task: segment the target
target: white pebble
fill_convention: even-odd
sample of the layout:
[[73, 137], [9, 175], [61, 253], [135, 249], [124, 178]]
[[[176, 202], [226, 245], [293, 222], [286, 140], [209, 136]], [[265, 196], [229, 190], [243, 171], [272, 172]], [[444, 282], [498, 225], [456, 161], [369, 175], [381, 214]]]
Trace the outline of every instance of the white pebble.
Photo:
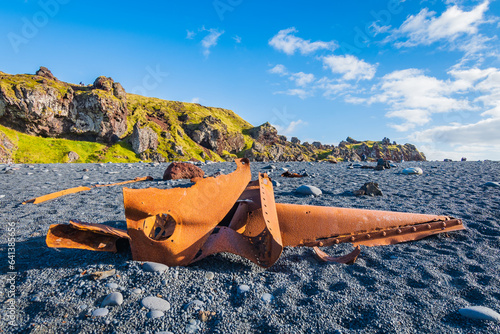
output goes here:
[[101, 317], [106, 316], [109, 312], [109, 310], [105, 308], [98, 308], [92, 312], [92, 316], [97, 317]]
[[112, 306], [117, 305], [121, 305], [123, 302], [123, 297], [121, 293], [119, 292], [114, 292], [106, 296], [101, 305], [101, 307], [108, 306], [108, 305]]
[[144, 298], [141, 302], [142, 306], [143, 306], [152, 310], [168, 311], [170, 308], [170, 303], [167, 301], [163, 299], [157, 297], [151, 296], [149, 296]]
[[309, 185], [303, 185], [299, 187], [294, 191], [300, 194], [309, 195], [318, 196], [322, 194], [322, 192], [319, 188]]
[[147, 313], [147, 317], [152, 319], [162, 317], [164, 316], [164, 312], [159, 310], [152, 310]]
[[261, 298], [261, 300], [268, 303], [272, 301], [273, 297], [270, 293], [264, 293]]
[[472, 307], [468, 307], [460, 309], [459, 312], [462, 316], [473, 319], [481, 320], [500, 321], [500, 314], [493, 310], [487, 307], [479, 306], [470, 306]]
[[247, 285], [245, 284], [241, 284], [243, 285], [238, 286], [237, 290], [238, 294], [243, 294], [249, 291], [250, 289], [251, 288]]
[[167, 265], [159, 263], [153, 262], [145, 262], [143, 265], [143, 270], [150, 272], [162, 272], [167, 271], [169, 267]]

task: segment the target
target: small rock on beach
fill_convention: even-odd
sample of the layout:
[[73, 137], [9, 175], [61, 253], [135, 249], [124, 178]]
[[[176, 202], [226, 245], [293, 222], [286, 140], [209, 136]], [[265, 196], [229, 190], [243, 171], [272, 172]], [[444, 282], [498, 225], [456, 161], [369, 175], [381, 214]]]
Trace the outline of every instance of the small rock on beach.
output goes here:
[[322, 194], [322, 192], [319, 188], [309, 185], [302, 185], [295, 190], [296, 193], [307, 195], [311, 195], [318, 196]]
[[106, 308], [98, 308], [92, 312], [92, 316], [97, 317], [101, 317], [106, 316], [109, 312], [110, 311]]
[[481, 306], [470, 306], [472, 307], [468, 307], [460, 309], [459, 312], [462, 316], [473, 319], [480, 320], [500, 321], [500, 314], [493, 310], [487, 307]]
[[406, 175], [419, 175], [423, 174], [423, 170], [421, 168], [417, 167], [411, 167], [403, 170], [402, 173]]
[[105, 297], [105, 298], [101, 304], [101, 308], [102, 307], [110, 305], [110, 306], [121, 305], [123, 302], [123, 297], [121, 293], [119, 292], [113, 292]]
[[141, 304], [145, 307], [151, 310], [168, 311], [170, 308], [170, 303], [164, 299], [152, 296], [149, 296], [142, 299]]
[[500, 188], [500, 183], [496, 182], [487, 182], [482, 186], [485, 187], [496, 187]]
[[154, 262], [145, 262], [143, 265], [143, 270], [150, 272], [162, 272], [167, 271], [169, 267], [163, 264]]

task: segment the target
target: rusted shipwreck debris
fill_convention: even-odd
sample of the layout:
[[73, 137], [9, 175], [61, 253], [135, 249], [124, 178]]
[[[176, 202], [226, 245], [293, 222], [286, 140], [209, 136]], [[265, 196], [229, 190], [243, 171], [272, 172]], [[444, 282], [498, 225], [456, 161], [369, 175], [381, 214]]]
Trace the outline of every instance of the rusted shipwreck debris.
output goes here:
[[[303, 246], [314, 247], [316, 253], [322, 260], [343, 263], [353, 263], [360, 251], [359, 245], [371, 246], [392, 244], [419, 239], [435, 234], [465, 229], [461, 220], [446, 216], [302, 205], [275, 203], [272, 182], [266, 174], [260, 174], [258, 180], [252, 181], [248, 159], [240, 159], [236, 161], [237, 169], [231, 174], [199, 179], [191, 188], [154, 189], [123, 189], [127, 231], [103, 225], [72, 221], [68, 224], [57, 224], [50, 227], [46, 240], [48, 247], [65, 248], [78, 248], [99, 251], [116, 251], [116, 245], [121, 239], [129, 241], [134, 260], [159, 262], [172, 266], [186, 266], [215, 253], [228, 252], [242, 256], [262, 267], [270, 267], [277, 261], [285, 246]], [[352, 243], [355, 247], [354, 252], [339, 258], [330, 257], [316, 247], [336, 245], [340, 243]]]

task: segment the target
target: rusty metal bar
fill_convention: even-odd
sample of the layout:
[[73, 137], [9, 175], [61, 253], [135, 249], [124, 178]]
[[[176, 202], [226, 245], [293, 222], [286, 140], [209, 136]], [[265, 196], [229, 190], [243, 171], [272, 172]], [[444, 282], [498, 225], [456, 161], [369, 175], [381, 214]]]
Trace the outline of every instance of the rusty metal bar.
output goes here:
[[275, 203], [272, 182], [266, 174], [259, 174], [258, 180], [250, 182], [250, 168], [248, 159], [240, 159], [236, 161], [237, 169], [231, 174], [201, 179], [190, 188], [156, 189], [123, 189], [125, 211], [128, 231], [107, 228], [102, 225], [78, 223], [72, 222], [68, 225], [52, 225], [47, 236], [47, 244], [51, 247], [65, 247], [115, 251], [114, 244], [121, 239], [129, 239], [133, 258], [142, 261], [152, 261], [174, 266], [185, 266], [216, 253], [229, 252], [242, 256], [263, 267], [270, 267], [277, 261], [284, 247], [289, 246], [321, 247], [344, 243], [352, 243], [356, 249], [346, 256], [334, 258], [315, 247], [315, 252], [321, 260], [352, 264], [360, 253], [360, 245], [371, 246], [392, 244], [419, 239], [434, 234], [465, 229], [461, 220], [446, 216], [370, 210]]
[[81, 186], [68, 189], [52, 193], [38, 197], [22, 202], [23, 205], [29, 203], [37, 204], [54, 199], [60, 197], [70, 194], [91, 190], [92, 188], [114, 186], [127, 184], [136, 182], [145, 181], [150, 181], [154, 179], [150, 176], [140, 177], [131, 180], [115, 183], [104, 185], [96, 185], [89, 187]]

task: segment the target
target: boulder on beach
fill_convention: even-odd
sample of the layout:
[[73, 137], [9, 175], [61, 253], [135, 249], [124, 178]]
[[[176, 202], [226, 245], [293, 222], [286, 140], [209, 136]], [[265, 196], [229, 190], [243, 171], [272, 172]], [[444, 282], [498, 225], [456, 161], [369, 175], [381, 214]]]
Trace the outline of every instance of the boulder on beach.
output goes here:
[[318, 188], [314, 186], [308, 185], [303, 185], [299, 187], [294, 191], [297, 193], [305, 195], [309, 195], [318, 196], [322, 194], [322, 191]]
[[200, 168], [190, 163], [176, 162], [172, 162], [165, 171], [163, 176], [163, 180], [189, 179], [200, 178], [204, 178], [204, 171]]
[[353, 192], [354, 194], [355, 195], [360, 196], [364, 195], [373, 196], [382, 196], [383, 194], [379, 187], [378, 183], [372, 182], [367, 182], [358, 190]]
[[417, 167], [411, 167], [403, 170], [402, 173], [406, 175], [419, 175], [423, 174], [423, 170], [421, 168]]

